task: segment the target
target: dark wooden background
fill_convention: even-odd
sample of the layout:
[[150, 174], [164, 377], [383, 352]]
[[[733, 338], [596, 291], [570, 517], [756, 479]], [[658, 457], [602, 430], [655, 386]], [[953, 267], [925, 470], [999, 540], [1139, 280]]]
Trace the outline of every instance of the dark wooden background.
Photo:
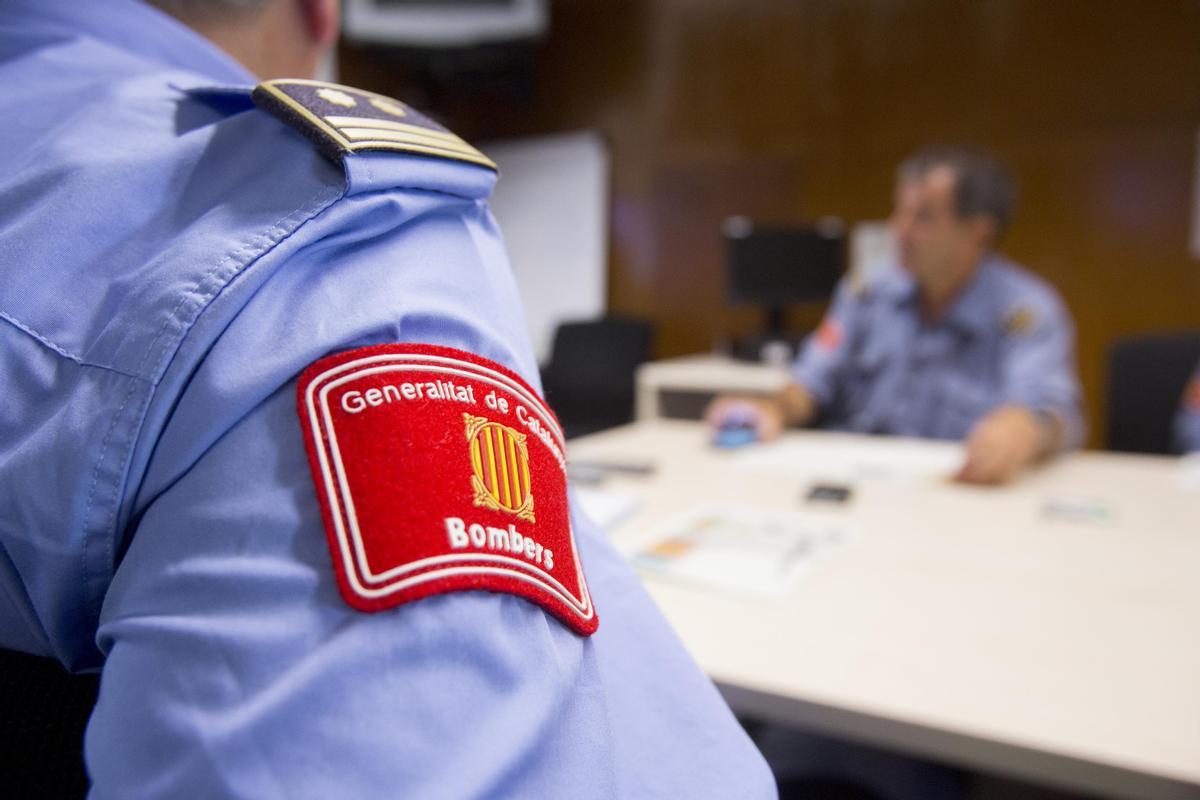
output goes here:
[[[758, 312], [725, 306], [719, 221], [736, 212], [763, 221], [803, 221], [830, 214], [852, 221], [884, 218], [890, 211], [893, 167], [909, 152], [927, 142], [962, 142], [989, 148], [1011, 164], [1023, 187], [1020, 213], [1002, 250], [1059, 286], [1078, 324], [1080, 364], [1096, 445], [1104, 423], [1105, 352], [1115, 337], [1137, 332], [1200, 326], [1200, 264], [1188, 251], [1197, 135], [1200, 130], [1200, 3], [1195, 0], [977, 0], [555, 0], [549, 38], [520, 54], [483, 52], [442, 62], [352, 46], [342, 47], [341, 79], [428, 108], [466, 138], [476, 140], [593, 128], [607, 136], [613, 156], [610, 308], [651, 318], [659, 324], [658, 356], [700, 351], [731, 333], [746, 333], [758, 324]], [[811, 325], [819, 310], [795, 313], [796, 325]]]

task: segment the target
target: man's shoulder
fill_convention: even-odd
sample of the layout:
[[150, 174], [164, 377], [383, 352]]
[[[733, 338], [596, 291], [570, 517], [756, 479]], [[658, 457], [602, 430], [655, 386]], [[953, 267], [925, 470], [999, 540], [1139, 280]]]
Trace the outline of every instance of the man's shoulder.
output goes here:
[[1056, 303], [1062, 301], [1059, 292], [1048, 280], [1027, 267], [1008, 259], [996, 256], [987, 261], [988, 268], [992, 273], [997, 287], [1005, 296], [1045, 303]]
[[399, 100], [370, 91], [333, 83], [302, 79], [282, 79], [263, 82], [254, 87], [195, 85], [182, 89], [179, 114], [198, 118], [212, 140], [214, 154], [228, 154], [230, 163], [224, 171], [229, 180], [246, 186], [251, 191], [264, 185], [257, 179], [262, 171], [301, 169], [318, 157], [333, 170], [333, 180], [349, 195], [378, 191], [431, 190], [478, 200], [489, 196], [498, 177], [496, 166], [486, 155], [429, 116]]
[[[13, 203], [0, 212], [0, 229], [8, 245], [24, 253], [24, 268], [0, 293], [0, 310], [35, 331], [55, 331], [54, 346], [83, 360], [149, 378], [154, 371], [142, 352], [168, 333], [183, 333], [192, 304], [210, 299], [259, 257], [290, 240], [303, 227], [310, 239], [334, 233], [338, 221], [320, 212], [354, 194], [415, 194], [476, 201], [489, 195], [497, 175], [481, 153], [407, 106], [372, 93], [315, 82], [296, 82], [308, 95], [286, 94], [277, 85], [259, 87], [259, 95], [281, 94], [295, 104], [295, 119], [285, 119], [249, 86], [215, 86], [183, 72], [133, 74], [81, 92], [67, 87], [46, 87], [46, 102], [60, 107], [71, 123], [11, 141], [26, 157], [0, 181], [0, 191], [11, 197], [34, 196], [38, 202]], [[117, 288], [123, 298], [118, 307], [81, 300], [110, 296]], [[321, 126], [301, 119], [300, 110], [321, 115]], [[62, 303], [63, 296], [80, 298], [80, 303]]]
[[891, 304], [900, 302], [912, 296], [915, 291], [915, 283], [910, 274], [897, 264], [888, 263], [870, 271], [853, 271], [844, 278], [839, 289], [854, 306], [866, 307], [878, 304]]
[[[294, 192], [276, 192], [278, 174], [305, 177], [314, 188], [334, 187], [348, 195], [374, 191], [431, 190], [473, 198], [487, 198], [499, 176], [495, 164], [483, 153], [427, 115], [393, 98], [348, 86], [312, 80], [273, 80], [256, 85], [222, 85], [186, 72], [164, 71], [130, 74], [83, 92], [68, 92], [47, 102], [68, 104], [72, 125], [57, 132], [52, 154], [86, 170], [96, 164], [120, 169], [119, 177], [147, 176], [159, 171], [190, 170], [188, 178], [225, 186], [237, 195], [280, 199], [282, 207], [302, 201]], [[119, 193], [124, 180], [108, 188]]]
[[1003, 330], [1007, 334], [1018, 335], [1033, 331], [1040, 325], [1046, 324], [1057, 325], [1068, 323], [1070, 318], [1066, 305], [1057, 289], [1046, 279], [1027, 268], [1008, 259], [993, 257], [987, 263], [992, 289]]

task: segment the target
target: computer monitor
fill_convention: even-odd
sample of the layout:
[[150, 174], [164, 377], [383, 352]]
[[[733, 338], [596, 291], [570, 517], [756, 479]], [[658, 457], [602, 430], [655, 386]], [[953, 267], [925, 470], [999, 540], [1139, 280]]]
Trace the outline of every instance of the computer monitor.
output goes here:
[[756, 226], [745, 217], [733, 217], [725, 222], [727, 277], [727, 294], [731, 303], [765, 306], [767, 334], [782, 333], [785, 307], [792, 303], [821, 302], [829, 299], [846, 267], [846, 229], [839, 221], [825, 221], [815, 226]]
[[545, 34], [549, 21], [548, 0], [344, 0], [344, 31], [351, 40], [407, 47], [440, 48], [454, 48], [535, 39]]

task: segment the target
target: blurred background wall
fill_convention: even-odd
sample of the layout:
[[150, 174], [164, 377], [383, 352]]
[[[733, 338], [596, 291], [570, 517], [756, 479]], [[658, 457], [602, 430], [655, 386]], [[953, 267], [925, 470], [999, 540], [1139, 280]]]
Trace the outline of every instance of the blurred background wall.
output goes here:
[[[762, 312], [725, 306], [721, 219], [735, 213], [761, 221], [804, 221], [835, 214], [852, 223], [888, 216], [894, 166], [909, 152], [928, 141], [983, 145], [1007, 161], [1019, 177], [1023, 193], [1018, 218], [1002, 250], [1059, 286], [1078, 324], [1080, 363], [1095, 445], [1104, 422], [1105, 354], [1114, 337], [1136, 332], [1200, 326], [1200, 262], [1189, 253], [1200, 112], [1200, 1], [1084, 2], [1080, 0], [909, 0], [554, 0], [548, 37], [532, 47], [433, 55], [348, 45], [341, 50], [340, 81], [392, 95], [430, 111], [471, 142], [592, 128], [607, 138], [612, 160], [608, 291], [609, 311], [644, 316], [658, 323], [657, 357], [707, 350], [717, 340], [756, 329]], [[793, 323], [811, 327], [821, 310], [797, 310]]]

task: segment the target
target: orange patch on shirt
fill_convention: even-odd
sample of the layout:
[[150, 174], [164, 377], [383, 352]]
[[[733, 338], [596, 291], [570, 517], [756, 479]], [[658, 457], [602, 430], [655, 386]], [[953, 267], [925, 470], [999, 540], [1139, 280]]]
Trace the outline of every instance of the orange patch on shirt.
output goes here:
[[1190, 411], [1200, 412], [1200, 377], [1192, 379], [1185, 392], [1184, 407]]
[[827, 351], [835, 351], [841, 344], [844, 337], [842, 326], [836, 319], [828, 318], [821, 324], [816, 333], [816, 341], [819, 347]]

